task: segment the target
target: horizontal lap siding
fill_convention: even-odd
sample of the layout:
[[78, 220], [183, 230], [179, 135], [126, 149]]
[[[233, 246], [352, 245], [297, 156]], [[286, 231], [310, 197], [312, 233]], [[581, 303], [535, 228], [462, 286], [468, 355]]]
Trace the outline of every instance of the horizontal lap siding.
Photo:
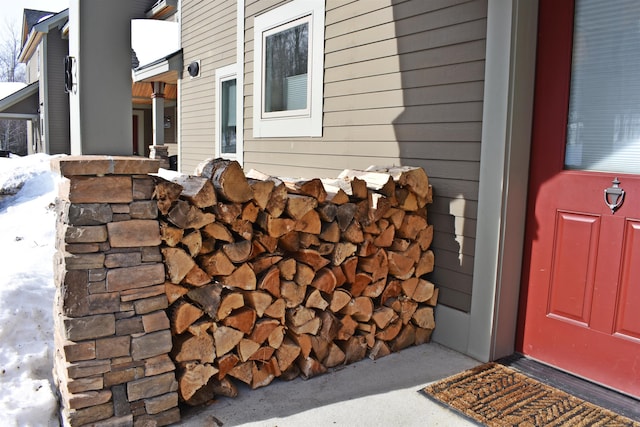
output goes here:
[[[207, 158], [213, 157], [215, 153], [215, 69], [236, 63], [236, 0], [209, 1], [183, 0], [181, 4], [182, 10], [182, 37], [183, 59], [185, 66], [180, 91], [180, 129], [181, 151], [179, 156], [181, 171], [191, 174], [197, 165]], [[186, 65], [200, 59], [200, 75], [192, 79], [186, 71]]]
[[397, 0], [370, 0], [364, 1], [326, 0], [323, 137], [319, 138], [252, 138], [253, 74], [253, 16], [276, 7], [286, 1], [247, 0], [245, 6], [245, 167], [277, 175], [306, 177], [317, 176], [335, 176], [344, 168], [365, 168], [370, 165], [402, 164], [420, 166], [426, 170], [433, 185], [435, 201], [429, 207], [428, 220], [435, 227], [434, 248], [437, 264], [431, 279], [441, 288], [441, 303], [466, 311], [470, 309], [476, 227], [482, 117], [487, 2], [462, 0], [405, 1]]

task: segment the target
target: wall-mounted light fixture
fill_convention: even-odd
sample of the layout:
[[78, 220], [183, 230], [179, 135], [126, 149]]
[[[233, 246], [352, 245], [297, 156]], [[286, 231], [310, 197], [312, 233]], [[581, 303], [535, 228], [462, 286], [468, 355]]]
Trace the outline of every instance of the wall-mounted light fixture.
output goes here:
[[200, 62], [198, 59], [197, 61], [193, 61], [187, 66], [187, 70], [189, 74], [191, 77], [195, 77], [199, 75], [200, 67]]

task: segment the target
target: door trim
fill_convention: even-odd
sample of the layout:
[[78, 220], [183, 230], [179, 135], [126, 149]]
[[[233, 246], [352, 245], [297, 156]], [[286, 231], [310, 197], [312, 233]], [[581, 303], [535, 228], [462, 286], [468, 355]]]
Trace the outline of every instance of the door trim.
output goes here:
[[514, 353], [515, 345], [524, 234], [533, 102], [533, 93], [537, 31], [537, 16], [538, 0], [516, 0], [507, 3], [501, 0], [489, 0], [488, 5], [482, 138], [481, 143], [481, 163], [476, 242], [471, 310], [468, 314], [440, 305], [436, 311], [438, 325], [434, 332], [434, 340], [482, 361], [494, 360]]

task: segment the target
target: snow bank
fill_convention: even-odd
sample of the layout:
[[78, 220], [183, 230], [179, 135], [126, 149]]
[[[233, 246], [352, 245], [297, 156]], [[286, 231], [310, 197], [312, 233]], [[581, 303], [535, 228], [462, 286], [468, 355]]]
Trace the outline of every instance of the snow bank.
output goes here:
[[50, 170], [51, 156], [39, 154], [25, 157], [0, 158], [0, 194], [12, 194], [0, 200], [0, 262], [2, 266], [0, 276], [0, 408], [3, 418], [2, 426], [58, 426], [57, 406], [52, 379], [53, 326], [52, 307], [54, 298], [53, 265], [52, 260], [55, 250], [55, 218], [54, 205], [58, 178]]

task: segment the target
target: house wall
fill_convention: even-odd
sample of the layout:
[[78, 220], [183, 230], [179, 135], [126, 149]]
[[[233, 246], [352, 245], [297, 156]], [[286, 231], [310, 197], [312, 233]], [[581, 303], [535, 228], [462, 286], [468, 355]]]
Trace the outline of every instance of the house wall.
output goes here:
[[[434, 189], [434, 202], [429, 211], [429, 221], [436, 230], [433, 246], [436, 253], [436, 268], [431, 279], [441, 288], [440, 303], [466, 312], [470, 310], [480, 167], [487, 4], [486, 0], [438, 0], [428, 1], [369, 0], [365, 1], [327, 0], [325, 12], [325, 55], [323, 136], [318, 138], [253, 138], [253, 17], [288, 2], [281, 0], [245, 0], [244, 5], [245, 28], [244, 37], [244, 168], [281, 176], [336, 176], [342, 169], [395, 164], [419, 166], [426, 170]], [[197, 59], [202, 61], [201, 76], [193, 79], [184, 78], [181, 83], [181, 170], [190, 171], [202, 160], [213, 155], [215, 120], [214, 68], [235, 63], [235, 1], [206, 4], [185, 0], [182, 4], [182, 42], [185, 64]]]
[[63, 59], [68, 53], [68, 40], [62, 38], [61, 30], [53, 29], [45, 36], [47, 39], [47, 53], [46, 57], [47, 65], [47, 91], [48, 103], [44, 104], [48, 106], [48, 154], [70, 153], [69, 102], [69, 96], [64, 90], [64, 74]]
[[210, 2], [200, 2], [192, 0], [183, 0], [181, 4], [183, 61], [186, 66], [193, 61], [200, 60], [200, 75], [192, 79], [185, 71], [179, 91], [179, 107], [181, 111], [180, 134], [181, 151], [179, 156], [181, 171], [192, 172], [198, 164], [207, 158], [215, 156], [215, 69], [235, 63], [236, 59], [236, 0], [229, 0]]

